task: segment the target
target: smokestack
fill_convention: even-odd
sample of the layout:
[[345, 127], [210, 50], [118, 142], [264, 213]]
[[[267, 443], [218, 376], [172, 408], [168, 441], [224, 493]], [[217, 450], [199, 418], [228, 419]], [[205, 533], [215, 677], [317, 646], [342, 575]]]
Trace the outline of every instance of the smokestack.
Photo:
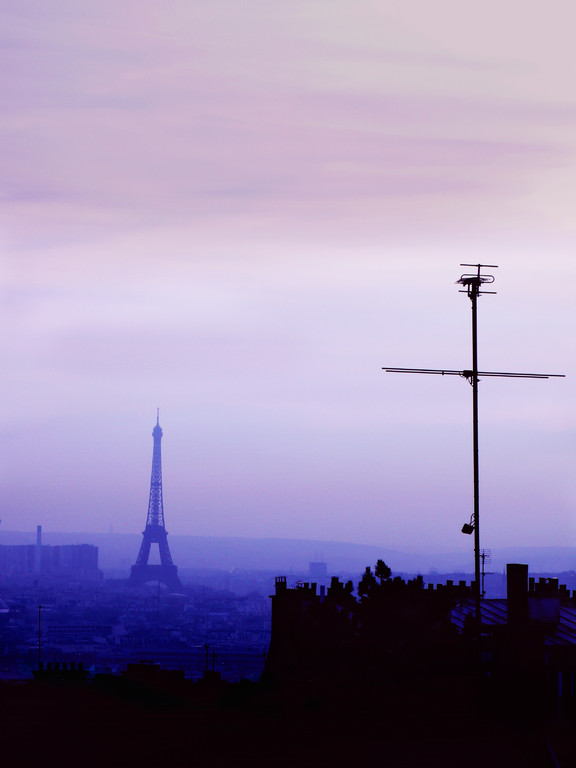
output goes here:
[[508, 618], [508, 623], [522, 623], [528, 620], [528, 564], [507, 564], [506, 568], [507, 574], [507, 596]]
[[41, 558], [42, 536], [42, 529], [41, 525], [38, 525], [37, 528], [36, 542], [35, 561], [35, 573], [39, 574], [41, 571]]

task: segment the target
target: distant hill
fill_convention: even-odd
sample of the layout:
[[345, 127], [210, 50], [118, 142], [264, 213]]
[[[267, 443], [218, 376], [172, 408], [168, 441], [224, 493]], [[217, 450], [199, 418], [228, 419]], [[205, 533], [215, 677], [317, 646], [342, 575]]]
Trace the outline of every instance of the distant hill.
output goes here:
[[503, 570], [507, 563], [527, 563], [531, 572], [538, 573], [551, 572], [558, 573], [572, 571], [576, 571], [576, 547], [550, 546], [548, 547], [509, 547], [492, 550], [492, 561], [490, 570]]
[[[367, 565], [374, 565], [377, 559], [383, 558], [395, 573], [427, 573], [431, 571], [473, 573], [473, 553], [408, 553], [378, 546], [340, 542], [296, 539], [186, 536], [174, 534], [169, 536], [169, 543], [174, 562], [182, 568], [229, 570], [237, 569], [275, 571], [278, 575], [307, 571], [310, 562], [320, 560], [327, 563], [329, 573], [361, 573]], [[125, 569], [127, 574], [134, 563], [142, 540], [141, 534], [49, 532], [42, 531], [42, 542], [49, 545], [89, 543], [99, 547], [99, 564], [102, 569]], [[559, 573], [576, 569], [576, 547], [508, 547], [492, 550], [492, 561], [485, 566], [487, 571], [503, 571], [508, 562], [523, 562], [528, 564], [531, 572], [546, 572]], [[0, 530], [0, 544], [33, 544], [36, 540], [35, 532], [21, 532]]]
[[[185, 536], [169, 535], [169, 545], [175, 564], [182, 568], [220, 569], [224, 570], [241, 569], [269, 570], [278, 572], [307, 571], [310, 561], [321, 560], [327, 562], [330, 572], [362, 572], [367, 565], [373, 565], [378, 558], [383, 558], [396, 570], [418, 569], [419, 556], [401, 553], [375, 546], [347, 543], [293, 539]], [[142, 534], [90, 533], [75, 533], [42, 531], [42, 543], [51, 545], [89, 543], [99, 547], [99, 564], [102, 569], [130, 568], [134, 564], [142, 539]], [[35, 533], [0, 530], [0, 544], [33, 544], [36, 540]]]

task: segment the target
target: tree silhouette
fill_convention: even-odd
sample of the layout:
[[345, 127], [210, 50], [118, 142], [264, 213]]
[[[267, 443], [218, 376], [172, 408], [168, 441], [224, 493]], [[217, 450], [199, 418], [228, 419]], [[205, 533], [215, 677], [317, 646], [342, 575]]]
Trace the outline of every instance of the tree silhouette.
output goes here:
[[386, 584], [390, 583], [391, 573], [391, 569], [382, 559], [378, 559], [373, 573], [370, 567], [366, 567], [365, 571], [358, 585], [357, 592], [361, 599], [365, 600], [375, 596], [383, 594], [383, 590]]
[[369, 598], [378, 585], [375, 576], [372, 572], [370, 566], [367, 566], [363, 575], [358, 585], [358, 595], [362, 598]]
[[380, 585], [383, 585], [384, 582], [390, 579], [392, 573], [390, 568], [382, 559], [378, 559], [375, 568], [375, 575], [380, 581]]

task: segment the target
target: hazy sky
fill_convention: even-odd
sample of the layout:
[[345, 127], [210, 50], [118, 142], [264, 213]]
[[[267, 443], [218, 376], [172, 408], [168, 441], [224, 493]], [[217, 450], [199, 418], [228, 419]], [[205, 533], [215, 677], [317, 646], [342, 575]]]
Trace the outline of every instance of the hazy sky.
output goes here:
[[156, 407], [163, 427], [164, 498], [167, 530], [174, 533], [344, 540], [401, 548], [472, 551], [472, 540], [459, 532], [472, 513], [471, 388], [463, 379], [385, 374], [381, 366], [468, 367], [471, 363], [470, 301], [455, 286], [464, 262], [497, 264], [495, 294], [479, 301], [479, 367], [488, 370], [565, 373], [568, 378], [546, 381], [485, 379], [479, 384], [482, 547], [513, 544], [576, 545], [575, 484], [576, 94], [573, 2], [459, 1], [283, 0], [117, 0], [0, 0], [1, 89], [0, 232], [3, 387], [2, 528], [15, 530], [142, 531], [146, 518]]

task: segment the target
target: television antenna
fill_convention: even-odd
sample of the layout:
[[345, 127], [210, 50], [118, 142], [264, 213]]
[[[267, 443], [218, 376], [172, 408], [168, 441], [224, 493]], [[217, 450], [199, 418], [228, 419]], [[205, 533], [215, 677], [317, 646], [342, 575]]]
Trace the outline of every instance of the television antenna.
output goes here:
[[481, 596], [484, 597], [485, 593], [485, 577], [486, 573], [490, 574], [492, 572], [486, 572], [485, 567], [486, 563], [492, 563], [492, 551], [489, 549], [482, 549], [480, 553], [481, 563]]
[[495, 294], [495, 291], [483, 290], [484, 286], [492, 284], [495, 279], [493, 275], [484, 274], [480, 271], [485, 268], [495, 269], [498, 265], [474, 264], [459, 264], [463, 267], [473, 267], [476, 272], [463, 274], [455, 283], [462, 286], [461, 293], [466, 293], [471, 300], [472, 318], [472, 369], [464, 370], [383, 367], [384, 372], [397, 373], [410, 373], [440, 375], [455, 375], [465, 378], [472, 387], [473, 455], [473, 512], [469, 522], [464, 524], [462, 532], [466, 534], [474, 534], [474, 580], [473, 590], [475, 601], [476, 630], [479, 638], [481, 629], [481, 599], [483, 595], [483, 580], [481, 574], [479, 487], [478, 434], [478, 383], [480, 377], [526, 378], [543, 379], [564, 377], [564, 374], [550, 374], [479, 371], [477, 359], [477, 301], [479, 296], [485, 294]]

